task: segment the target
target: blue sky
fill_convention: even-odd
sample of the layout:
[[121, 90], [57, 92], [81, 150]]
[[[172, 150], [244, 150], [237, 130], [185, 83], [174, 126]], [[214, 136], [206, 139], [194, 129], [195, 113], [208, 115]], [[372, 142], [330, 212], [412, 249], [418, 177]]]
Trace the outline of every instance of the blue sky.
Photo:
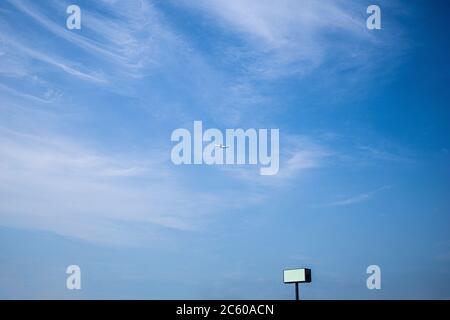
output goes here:
[[[382, 30], [366, 29], [368, 1], [254, 1], [248, 0], [184, 1], [117, 0], [77, 1], [82, 11], [82, 30], [66, 29], [66, 6], [75, 2], [7, 0], [0, 3], [0, 298], [292, 299], [293, 288], [282, 283], [282, 269], [290, 267], [311, 267], [314, 282], [301, 288], [306, 299], [357, 299], [450, 298], [449, 125], [448, 3], [444, 1], [378, 1], [382, 14]], [[274, 176], [261, 176], [255, 166], [174, 166], [170, 160], [171, 132], [179, 127], [191, 129], [196, 119], [209, 128], [280, 128], [280, 172]], [[70, 291], [65, 288], [65, 267], [77, 263], [82, 269], [82, 291]], [[367, 265], [380, 265], [382, 273], [382, 290], [366, 289]]]

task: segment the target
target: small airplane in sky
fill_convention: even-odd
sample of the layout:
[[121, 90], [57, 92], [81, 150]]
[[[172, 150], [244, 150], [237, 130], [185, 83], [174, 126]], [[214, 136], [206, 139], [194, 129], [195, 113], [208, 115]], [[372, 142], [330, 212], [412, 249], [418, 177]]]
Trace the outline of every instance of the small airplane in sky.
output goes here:
[[224, 149], [229, 147], [229, 146], [221, 144], [216, 144], [215, 146], [219, 148], [220, 148]]

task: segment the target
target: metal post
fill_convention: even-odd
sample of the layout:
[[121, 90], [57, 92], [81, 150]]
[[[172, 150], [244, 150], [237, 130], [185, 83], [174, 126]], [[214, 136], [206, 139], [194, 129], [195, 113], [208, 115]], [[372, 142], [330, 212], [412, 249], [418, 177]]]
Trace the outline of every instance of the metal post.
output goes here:
[[295, 284], [296, 296], [296, 300], [299, 300], [299, 284], [297, 281]]

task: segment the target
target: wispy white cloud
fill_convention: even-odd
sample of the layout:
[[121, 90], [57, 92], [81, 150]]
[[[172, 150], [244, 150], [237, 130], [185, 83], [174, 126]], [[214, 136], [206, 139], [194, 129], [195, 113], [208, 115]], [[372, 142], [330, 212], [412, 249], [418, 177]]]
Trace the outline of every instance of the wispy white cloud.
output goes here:
[[[73, 31], [66, 28], [64, 21], [67, 2], [61, 1], [51, 1], [41, 5], [25, 0], [10, 0], [15, 15], [27, 22], [23, 26], [29, 33], [19, 33], [15, 20], [5, 19], [0, 30], [0, 63], [5, 65], [0, 73], [5, 75], [30, 78], [38, 75], [55, 87], [72, 80], [83, 80], [93, 88], [112, 91], [127, 97], [136, 98], [135, 103], [151, 111], [155, 115], [170, 113], [173, 118], [187, 111], [178, 109], [182, 112], [173, 113], [169, 109], [181, 103], [174, 95], [164, 97], [164, 91], [183, 91], [191, 101], [210, 115], [224, 114], [210, 107], [211, 101], [221, 101], [225, 98], [242, 97], [242, 90], [226, 89], [229, 85], [215, 69], [205, 62], [201, 54], [195, 51], [183, 37], [167, 23], [165, 16], [154, 7], [151, 1], [142, 0], [120, 1], [102, 1], [82, 8], [82, 29]], [[163, 91], [155, 89], [155, 84], [162, 80], [166, 83]], [[230, 108], [248, 98], [248, 94], [243, 98], [235, 99], [232, 105], [224, 103]], [[20, 89], [25, 94], [30, 94], [30, 89], [24, 86]], [[55, 80], [55, 70], [64, 73]], [[35, 62], [41, 62], [47, 65], [47, 69]], [[32, 41], [35, 37], [43, 41]]]
[[339, 200], [327, 204], [324, 206], [345, 206], [360, 203], [368, 200], [380, 192], [386, 190], [388, 190], [392, 187], [388, 186], [384, 186], [375, 190], [347, 198]]
[[105, 83], [106, 79], [99, 74], [98, 72], [82, 71], [80, 67], [76, 67], [74, 63], [66, 60], [54, 54], [45, 53], [32, 48], [28, 45], [19, 42], [5, 32], [0, 32], [0, 47], [6, 60], [2, 60], [2, 65], [7, 63], [11, 60], [15, 62], [14, 66], [9, 66], [4, 73], [15, 76], [26, 76], [32, 74], [32, 70], [27, 70], [25, 66], [27, 65], [27, 60], [38, 60], [65, 72], [69, 74], [85, 80], [101, 83]]
[[310, 169], [322, 166], [325, 164], [325, 159], [332, 155], [333, 151], [316, 141], [312, 138], [307, 136], [286, 136], [285, 138], [288, 146], [286, 152], [285, 171], [281, 174], [285, 177], [290, 177], [303, 170]]
[[124, 58], [116, 53], [91, 40], [77, 34], [73, 32], [68, 32], [64, 24], [58, 24], [52, 21], [52, 20], [41, 13], [39, 8], [34, 5], [30, 2], [25, 2], [20, 0], [8, 1], [19, 10], [32, 18], [39, 23], [49, 31], [81, 47], [86, 50], [96, 52], [102, 55], [106, 58], [109, 58], [117, 60], [124, 60]]
[[[249, 64], [247, 70], [260, 77], [271, 78], [294, 74], [305, 74], [313, 70], [332, 57], [335, 63], [339, 63], [339, 59], [350, 60], [355, 64], [358, 60], [365, 63], [370, 63], [366, 55], [361, 55], [358, 47], [364, 44], [368, 46], [374, 45], [378, 41], [365, 28], [365, 16], [359, 12], [365, 8], [352, 3], [341, 1], [281, 0], [275, 4], [269, 0], [258, 1], [246, 0], [221, 0], [217, 1], [182, 1], [186, 7], [194, 8], [218, 20], [218, 26], [226, 33], [232, 32], [245, 41], [245, 45], [233, 51], [233, 57], [237, 56], [242, 59], [255, 62]], [[336, 41], [332, 41], [332, 35], [338, 36], [344, 40], [342, 46]]]
[[[84, 51], [84, 53], [94, 58], [103, 65], [109, 63], [108, 71], [115, 71], [108, 76], [116, 74], [138, 77], [145, 75], [150, 67], [154, 66], [159, 58], [163, 58], [167, 53], [164, 49], [183, 45], [182, 41], [164, 22], [162, 18], [149, 1], [140, 0], [122, 1], [102, 1], [101, 11], [95, 11], [91, 8], [82, 7], [82, 30], [75, 32], [68, 30], [64, 24], [55, 21], [43, 13], [41, 9], [29, 1], [13, 0], [9, 2], [17, 9], [31, 18], [46, 30]], [[51, 2], [51, 9], [56, 12], [64, 13], [68, 3], [59, 2]]]
[[[102, 239], [102, 231], [109, 230], [113, 239], [117, 234], [116, 229], [122, 229], [129, 223], [139, 224], [150, 229], [159, 226], [181, 230], [191, 230], [201, 225], [201, 216], [217, 211], [218, 197], [206, 192], [191, 190], [174, 177], [170, 169], [157, 153], [142, 160], [130, 159], [123, 156], [99, 154], [65, 138], [26, 134], [2, 128], [0, 138], [0, 212], [2, 225], [37, 228], [56, 232], [65, 235], [82, 238], [91, 241], [108, 243], [108, 239]], [[130, 231], [121, 230], [121, 241], [125, 242], [138, 236]], [[141, 239], [145, 238], [145, 234], [140, 234]]]
[[[209, 190], [207, 184], [203, 188], [188, 176], [184, 176], [168, 161], [167, 154], [162, 150], [130, 156], [124, 154], [99, 152], [93, 147], [84, 146], [82, 142], [64, 136], [34, 131], [24, 132], [0, 126], [0, 222], [3, 226], [40, 229], [97, 243], [127, 245], [141, 244], [167, 234], [165, 230], [194, 232], [203, 229], [218, 214], [226, 210], [240, 209], [258, 204], [263, 200], [257, 192], [243, 195], [237, 190], [225, 190], [219, 193]], [[223, 198], [235, 200], [230, 203]]]
[[281, 187], [296, 181], [303, 172], [328, 165], [327, 159], [334, 153], [331, 149], [313, 138], [308, 136], [292, 135], [285, 134], [281, 142], [282, 148], [279, 155], [280, 159], [280, 164], [279, 171], [276, 175], [266, 176], [261, 176], [257, 166], [225, 166], [220, 169], [236, 179], [255, 186], [264, 186]]
[[33, 101], [35, 102], [47, 104], [56, 101], [57, 97], [49, 88], [42, 96], [38, 96], [21, 92], [15, 89], [1, 83], [0, 84], [0, 90], [4, 90], [3, 91], [18, 97]]

